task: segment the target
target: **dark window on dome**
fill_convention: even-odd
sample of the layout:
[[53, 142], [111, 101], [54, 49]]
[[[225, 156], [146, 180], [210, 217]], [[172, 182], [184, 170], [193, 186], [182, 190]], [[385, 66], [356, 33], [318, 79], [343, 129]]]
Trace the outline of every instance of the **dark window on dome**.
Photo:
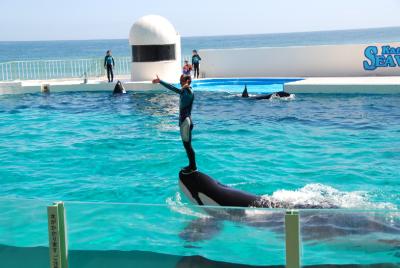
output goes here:
[[169, 44], [167, 45], [133, 45], [132, 48], [132, 61], [135, 62], [148, 62], [161, 61], [174, 60], [176, 59], [175, 52], [175, 44]]

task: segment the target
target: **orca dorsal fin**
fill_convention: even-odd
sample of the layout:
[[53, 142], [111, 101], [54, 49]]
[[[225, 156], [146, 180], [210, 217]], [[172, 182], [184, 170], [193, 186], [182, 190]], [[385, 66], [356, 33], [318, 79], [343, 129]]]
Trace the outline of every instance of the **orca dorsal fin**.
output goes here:
[[248, 98], [249, 97], [247, 89], [247, 85], [245, 85], [244, 91], [242, 93], [242, 97], [244, 98]]

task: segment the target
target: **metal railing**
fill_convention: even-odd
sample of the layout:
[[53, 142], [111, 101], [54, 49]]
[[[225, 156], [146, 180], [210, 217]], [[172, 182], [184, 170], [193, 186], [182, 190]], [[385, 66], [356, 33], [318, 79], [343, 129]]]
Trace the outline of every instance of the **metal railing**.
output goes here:
[[[29, 80], [45, 80], [71, 78], [81, 78], [85, 76], [89, 78], [104, 76], [106, 72], [104, 68], [104, 59], [96, 59], [80, 59], [58, 60], [45, 60], [23, 61], [17, 61], [0, 63], [0, 81]], [[115, 66], [114, 75], [126, 75], [130, 74], [131, 66], [131, 57], [115, 57]]]

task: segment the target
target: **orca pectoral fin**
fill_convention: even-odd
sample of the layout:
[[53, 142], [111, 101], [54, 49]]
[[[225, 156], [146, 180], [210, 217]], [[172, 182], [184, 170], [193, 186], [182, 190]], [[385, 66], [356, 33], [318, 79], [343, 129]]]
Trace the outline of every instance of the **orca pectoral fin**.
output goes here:
[[188, 242], [195, 242], [207, 240], [211, 239], [221, 231], [223, 226], [221, 221], [215, 218], [200, 218], [190, 222], [179, 235], [182, 239]]

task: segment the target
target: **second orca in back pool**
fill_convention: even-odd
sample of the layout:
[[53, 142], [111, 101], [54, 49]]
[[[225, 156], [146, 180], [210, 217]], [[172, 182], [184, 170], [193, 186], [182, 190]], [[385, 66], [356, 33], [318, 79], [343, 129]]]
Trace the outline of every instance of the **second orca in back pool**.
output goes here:
[[247, 85], [246, 85], [244, 90], [242, 93], [241, 97], [244, 98], [252, 99], [257, 100], [267, 99], [280, 98], [286, 98], [291, 97], [294, 95], [283, 91], [267, 94], [263, 94], [254, 96], [249, 96], [247, 88]]
[[126, 92], [126, 91], [123, 85], [120, 81], [118, 81], [115, 86], [113, 92], [113, 94], [125, 94]]

